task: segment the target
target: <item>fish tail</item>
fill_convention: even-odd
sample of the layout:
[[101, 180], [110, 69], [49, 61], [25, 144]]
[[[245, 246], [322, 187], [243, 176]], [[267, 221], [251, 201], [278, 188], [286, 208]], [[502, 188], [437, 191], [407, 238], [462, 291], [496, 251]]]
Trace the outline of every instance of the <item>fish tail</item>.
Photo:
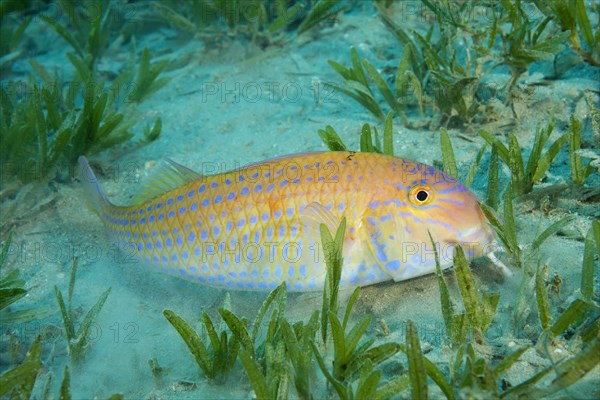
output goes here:
[[106, 199], [103, 193], [96, 177], [87, 160], [83, 155], [78, 158], [82, 180], [85, 187], [88, 200], [88, 208], [100, 216], [103, 221], [102, 217], [106, 210], [114, 206]]

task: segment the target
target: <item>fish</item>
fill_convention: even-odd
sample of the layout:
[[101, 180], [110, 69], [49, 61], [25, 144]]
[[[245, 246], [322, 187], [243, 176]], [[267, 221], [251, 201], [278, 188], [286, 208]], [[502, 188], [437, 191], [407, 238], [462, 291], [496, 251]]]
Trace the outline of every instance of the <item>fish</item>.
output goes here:
[[343, 264], [339, 288], [373, 285], [385, 281], [401, 281], [436, 272], [434, 244], [443, 269], [452, 266], [454, 250], [460, 244], [469, 258], [488, 256], [492, 258], [497, 245], [495, 233], [488, 222], [475, 195], [459, 180], [436, 168], [419, 162], [377, 153], [337, 151], [305, 153], [279, 157], [213, 175], [203, 175], [168, 159], [162, 168], [130, 206], [114, 206], [105, 196], [86, 158], [80, 157], [79, 162], [90, 208], [99, 216], [113, 241], [125, 251], [153, 269], [206, 285], [235, 290], [270, 290], [285, 282], [289, 291], [319, 291], [324, 287], [326, 264], [320, 238], [320, 227], [323, 223], [333, 235], [343, 217], [347, 224], [343, 242]]

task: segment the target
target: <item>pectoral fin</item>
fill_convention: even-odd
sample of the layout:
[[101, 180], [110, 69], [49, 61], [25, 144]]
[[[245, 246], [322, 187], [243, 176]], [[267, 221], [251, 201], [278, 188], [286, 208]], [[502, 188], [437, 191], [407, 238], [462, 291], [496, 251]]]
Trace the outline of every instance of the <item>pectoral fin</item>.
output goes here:
[[330, 211], [319, 202], [311, 202], [304, 210], [304, 216], [306, 221], [310, 223], [310, 221], [314, 222], [319, 226], [322, 222], [326, 225], [333, 237], [340, 223], [340, 219], [338, 218]]
[[[319, 202], [312, 202], [302, 210], [301, 220], [303, 227], [303, 238], [310, 238], [311, 242], [316, 240], [319, 244], [321, 240], [320, 231], [320, 225], [325, 224], [333, 238], [341, 221], [339, 217], [334, 214]], [[343, 244], [343, 255], [344, 257], [351, 252], [357, 241], [349, 233], [348, 229], [346, 229]]]

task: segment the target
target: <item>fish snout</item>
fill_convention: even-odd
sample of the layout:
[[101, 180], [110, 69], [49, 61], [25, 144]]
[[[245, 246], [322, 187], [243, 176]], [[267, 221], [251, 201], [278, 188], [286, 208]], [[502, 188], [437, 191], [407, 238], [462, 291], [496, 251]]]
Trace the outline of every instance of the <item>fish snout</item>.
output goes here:
[[[467, 230], [462, 234], [458, 243], [465, 248], [466, 253], [471, 253], [470, 256], [475, 258], [486, 255], [497, 250], [499, 246], [497, 240], [496, 235], [492, 228], [486, 224], [481, 224]], [[468, 248], [472, 251], [467, 252]]]

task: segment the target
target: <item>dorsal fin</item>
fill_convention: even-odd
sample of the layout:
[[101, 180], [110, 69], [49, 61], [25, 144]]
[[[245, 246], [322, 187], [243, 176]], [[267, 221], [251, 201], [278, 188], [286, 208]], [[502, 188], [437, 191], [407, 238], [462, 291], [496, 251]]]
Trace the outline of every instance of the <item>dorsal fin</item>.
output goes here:
[[307, 156], [317, 154], [323, 152], [317, 151], [311, 152], [304, 152], [285, 155], [279, 156], [264, 160], [251, 163], [243, 166], [239, 170], [245, 170], [256, 167], [261, 165], [283, 161], [288, 159], [292, 159], [298, 157]]
[[134, 204], [139, 204], [184, 185], [194, 180], [200, 179], [202, 175], [170, 159], [165, 159], [164, 163], [158, 167], [156, 171], [152, 173], [148, 180], [138, 194], [134, 197]]

